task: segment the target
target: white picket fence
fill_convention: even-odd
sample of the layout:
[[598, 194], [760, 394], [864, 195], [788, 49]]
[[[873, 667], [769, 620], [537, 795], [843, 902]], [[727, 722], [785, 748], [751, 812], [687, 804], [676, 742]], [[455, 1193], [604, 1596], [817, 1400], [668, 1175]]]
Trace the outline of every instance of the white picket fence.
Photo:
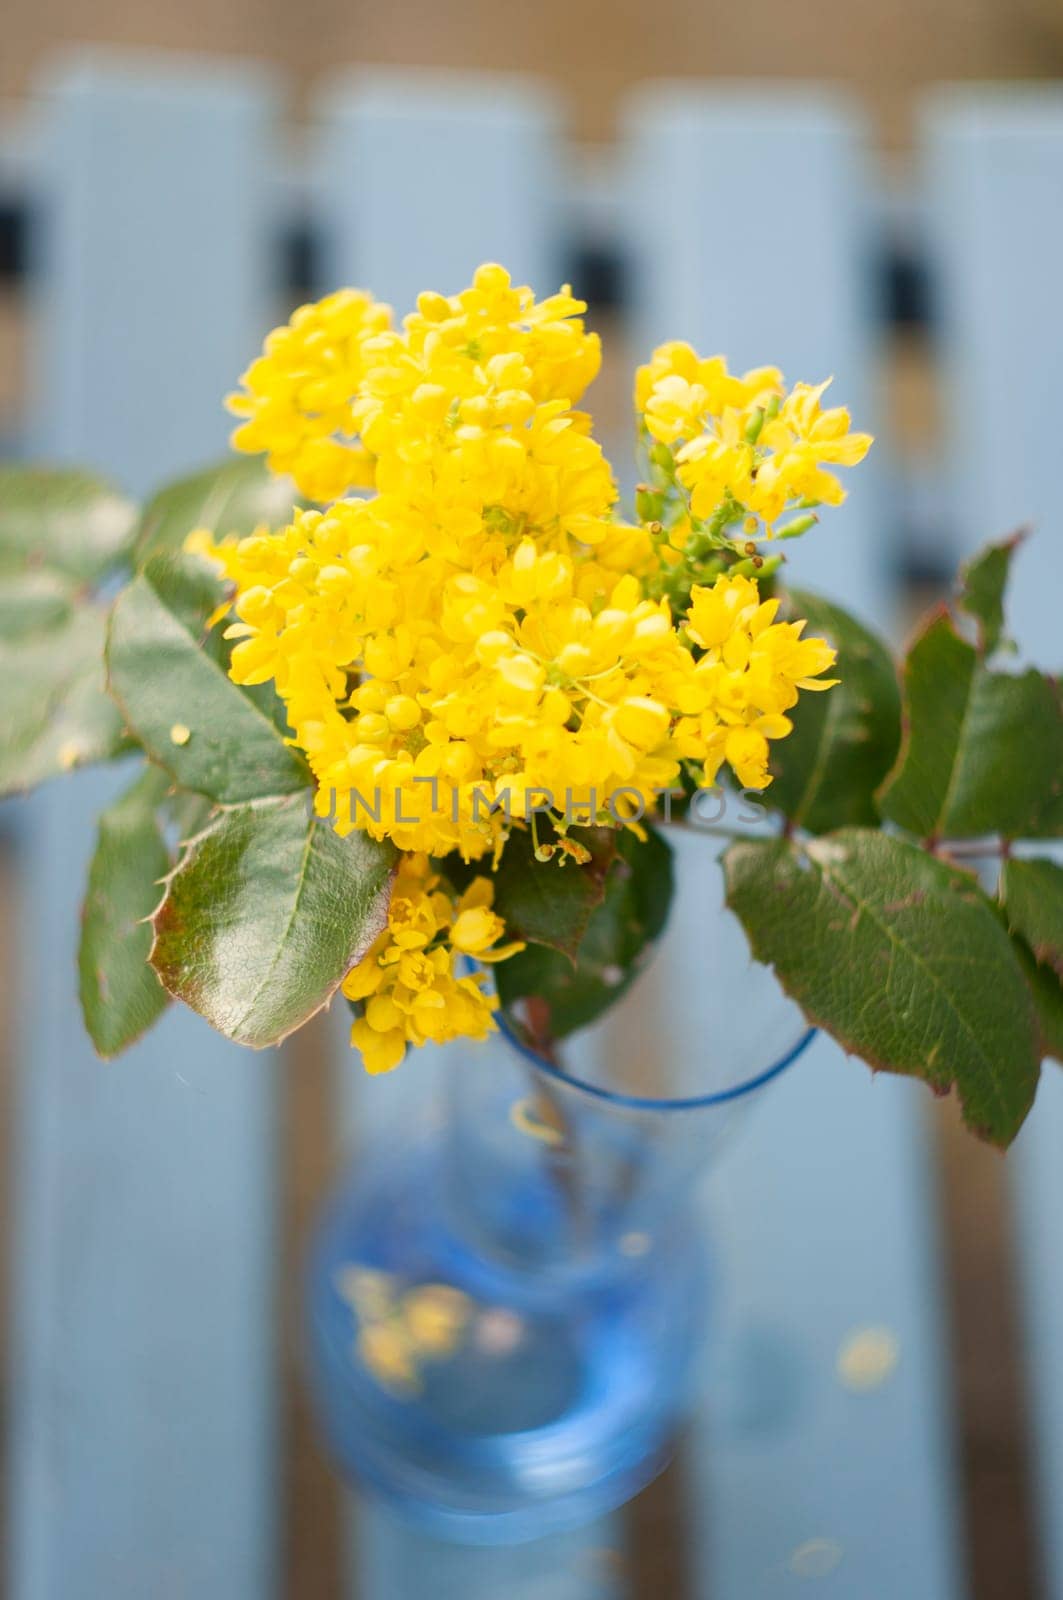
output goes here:
[[[277, 1059], [240, 1052], [176, 1012], [120, 1062], [102, 1066], [83, 1037], [73, 1000], [77, 896], [97, 808], [114, 788], [114, 775], [84, 774], [46, 789], [20, 833], [26, 908], [17, 1165], [9, 1564], [13, 1600], [268, 1599], [278, 1586], [277, 1179]], [[33, 200], [38, 332], [25, 453], [96, 465], [135, 493], [221, 453], [228, 427], [218, 401], [278, 316], [274, 275], [280, 196], [304, 206], [323, 242], [326, 284], [362, 283], [404, 309], [424, 285], [453, 291], [482, 259], [499, 259], [541, 291], [556, 285], [586, 198], [565, 145], [562, 108], [535, 81], [368, 70], [338, 76], [314, 97], [312, 137], [295, 160], [281, 140], [282, 85], [257, 66], [107, 52], [56, 65], [7, 161]], [[948, 1411], [933, 1196], [919, 1087], [869, 1074], [823, 1040], [770, 1094], [710, 1196], [730, 1290], [729, 1338], [745, 1367], [708, 1399], [689, 1442], [696, 1591], [729, 1600], [774, 1600], [795, 1586], [794, 1555], [817, 1541], [828, 1593], [863, 1600], [944, 1600], [965, 1594]], [[633, 350], [676, 335], [745, 364], [773, 359], [792, 376], [837, 375], [839, 393], [881, 441], [846, 510], [799, 550], [798, 574], [889, 628], [898, 539], [873, 298], [879, 183], [860, 112], [813, 88], [646, 86], [629, 102], [607, 192], [631, 277]], [[1063, 507], [1055, 491], [1054, 394], [1063, 365], [1063, 92], [1044, 88], [942, 92], [927, 107], [913, 214], [924, 218], [949, 396], [951, 451], [940, 475], [960, 550], [1030, 519], [1039, 533], [1016, 588], [1015, 626], [1036, 659], [1058, 666], [1057, 609], [1063, 597]], [[1063, 1596], [1063, 1084], [1052, 1068], [1012, 1166], [1020, 1200], [1032, 1397], [1038, 1422], [1041, 1532], [1053, 1597]], [[624, 1540], [623, 1519], [538, 1550], [472, 1553], [431, 1547], [374, 1511], [352, 1507], [351, 1592], [397, 1600], [422, 1594], [634, 1600], [619, 1567], [589, 1557]], [[844, 1336], [865, 1324], [887, 1324], [900, 1343], [901, 1365], [882, 1392], [855, 1397], [836, 1383], [833, 1363]], [[338, 1098], [352, 1133], [410, 1090], [396, 1078], [370, 1095], [338, 1052]], [[733, 1401], [742, 1383], [758, 1396], [751, 1421]]]

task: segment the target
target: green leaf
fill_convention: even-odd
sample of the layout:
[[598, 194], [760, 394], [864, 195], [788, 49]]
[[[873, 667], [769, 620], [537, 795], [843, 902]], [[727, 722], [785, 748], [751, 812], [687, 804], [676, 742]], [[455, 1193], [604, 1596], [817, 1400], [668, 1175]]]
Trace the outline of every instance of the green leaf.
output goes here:
[[[208, 564], [197, 557], [178, 553], [166, 553], [152, 556], [141, 571], [161, 601], [195, 639], [199, 647], [228, 673], [234, 641], [226, 640], [224, 623], [220, 622], [208, 628], [210, 619], [224, 600], [230, 588]], [[271, 680], [261, 684], [240, 686], [241, 693], [263, 712], [286, 739], [290, 732], [286, 708]]]
[[1020, 859], [1014, 857], [1005, 862], [1001, 876], [1000, 895], [1009, 929], [1025, 941], [1037, 961], [1051, 967], [1063, 980], [1063, 867], [1049, 859]]
[[1020, 532], [1008, 540], [989, 545], [961, 567], [959, 592], [957, 602], [961, 609], [978, 623], [980, 654], [988, 657], [1002, 641], [1004, 622], [1004, 597], [1009, 576], [1011, 559], [1025, 536]]
[[982, 663], [976, 649], [958, 636], [946, 611], [936, 614], [910, 650], [904, 672], [905, 735], [898, 763], [877, 797], [882, 814], [909, 832], [924, 838], [959, 838], [998, 834], [1007, 838], [1038, 837], [1058, 831], [1063, 783], [1063, 718], [1057, 685], [1033, 669], [1017, 675], [990, 672]]
[[[208, 628], [209, 622], [232, 588], [205, 561], [196, 556], [176, 552], [156, 554], [145, 562], [141, 572], [164, 605], [196, 640], [199, 648], [228, 672], [234, 642], [226, 640], [224, 623], [220, 621]], [[239, 686], [242, 694], [264, 713], [286, 739], [290, 733], [286, 708], [271, 680], [260, 684]]]
[[20, 639], [57, 628], [68, 622], [79, 597], [78, 585], [74, 580], [58, 572], [42, 570], [0, 574], [0, 641], [5, 642]]
[[150, 918], [159, 902], [170, 861], [155, 815], [168, 783], [163, 774], [149, 768], [99, 819], [96, 846], [90, 866], [78, 956], [80, 1001], [86, 1028], [99, 1054], [112, 1057], [143, 1035], [170, 1002], [148, 960], [153, 938]]
[[1013, 937], [1012, 944], [1025, 975], [1033, 1001], [1037, 1018], [1041, 1056], [1063, 1063], [1063, 983], [1050, 967], [1038, 963], [1024, 941]]
[[290, 480], [270, 474], [261, 460], [237, 456], [165, 486], [145, 507], [136, 536], [135, 563], [139, 568], [154, 554], [180, 551], [189, 532], [205, 528], [218, 537], [251, 534], [259, 524], [274, 529], [290, 522], [297, 501], [296, 492]]
[[827, 692], [803, 694], [792, 713], [793, 733], [773, 746], [774, 781], [765, 799], [794, 823], [816, 834], [846, 824], [875, 824], [879, 818], [873, 795], [896, 759], [900, 738], [900, 695], [893, 660], [885, 645], [842, 609], [804, 591], [793, 591], [789, 596], [791, 614], [808, 619], [807, 634], [825, 636], [838, 652], [837, 675], [841, 682]]
[[213, 803], [206, 797], [178, 789], [171, 789], [163, 802], [162, 809], [167, 825], [172, 828], [180, 844], [185, 844], [208, 826], [216, 809]]
[[[1011, 931], [1012, 947], [1027, 981], [1036, 1016], [1039, 1036], [1039, 1050], [1042, 1058], [1052, 1057], [1063, 1064], [1063, 982], [1050, 965], [1039, 962], [1023, 936], [1018, 931]], [[1002, 925], [1008, 928], [1009, 914], [1003, 902], [998, 898], [994, 906]], [[1004, 892], [1005, 880], [1002, 873], [999, 895]]]
[[39, 567], [52, 568], [81, 581], [95, 582], [126, 558], [132, 546], [137, 514], [135, 506], [102, 479], [77, 469], [29, 467], [9, 464], [0, 466], [0, 571], [9, 572]]
[[197, 635], [165, 603], [147, 572], [136, 577], [115, 602], [108, 631], [107, 650], [108, 684], [127, 721], [150, 757], [167, 771], [178, 786], [227, 805], [307, 789], [312, 780], [304, 761], [283, 739], [271, 717], [227, 677], [223, 667], [200, 647]]
[[[617, 855], [606, 877], [604, 899], [591, 913], [574, 964], [561, 951], [536, 943], [494, 968], [499, 995], [506, 1012], [515, 1013], [540, 1046], [584, 1026], [610, 1007], [629, 985], [648, 958], [648, 947], [660, 934], [667, 920], [673, 885], [671, 849], [659, 833], [649, 828], [644, 842], [628, 831], [617, 836]], [[537, 864], [547, 887], [554, 881], [550, 864]]]
[[0, 639], [0, 795], [22, 791], [72, 768], [114, 756], [126, 746], [120, 713], [105, 691], [103, 670], [104, 612], [94, 604], [84, 603], [49, 624], [26, 636]]
[[279, 1042], [324, 1006], [385, 925], [396, 851], [358, 831], [342, 840], [328, 824], [308, 814], [305, 796], [293, 796], [225, 810], [190, 844], [167, 884], [165, 897], [154, 918], [155, 941], [150, 958], [165, 987], [233, 1041], [259, 1048]]
[[[583, 865], [559, 855], [547, 862], [536, 861], [531, 831], [515, 827], [509, 835], [498, 869], [493, 875], [496, 910], [506, 923], [507, 936], [552, 947], [573, 963], [593, 912], [605, 897], [606, 874], [616, 855], [618, 834], [613, 828], [571, 828], [569, 836], [589, 850], [592, 859]], [[548, 831], [540, 823], [541, 837]]]
[[792, 840], [746, 841], [732, 845], [724, 856], [728, 903], [744, 925], [755, 959], [773, 966], [781, 984], [813, 1021], [874, 1068], [920, 1077], [939, 1094], [956, 1087], [966, 1122], [982, 1137], [1002, 1146], [1011, 1143], [1034, 1099], [1039, 1073], [1039, 1040], [1032, 999], [1013, 946], [995, 910], [971, 878], [898, 838], [871, 830], [847, 829], [801, 846]]
[[150, 558], [142, 568], [142, 574], [161, 602], [196, 640], [201, 649], [206, 649], [219, 661], [228, 660], [228, 652], [224, 649], [222, 628], [208, 630], [208, 620], [226, 598], [228, 587], [204, 560], [179, 553], [164, 553]]

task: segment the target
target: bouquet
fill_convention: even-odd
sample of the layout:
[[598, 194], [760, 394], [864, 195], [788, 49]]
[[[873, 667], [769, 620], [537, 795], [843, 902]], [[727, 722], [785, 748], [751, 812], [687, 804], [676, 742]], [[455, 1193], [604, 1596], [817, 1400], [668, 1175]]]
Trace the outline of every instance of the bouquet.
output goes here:
[[301, 309], [268, 340], [231, 398], [241, 459], [163, 489], [141, 512], [90, 474], [9, 467], [0, 472], [0, 646], [6, 658], [0, 787], [15, 791], [86, 763], [143, 753], [134, 782], [101, 817], [83, 919], [79, 992], [88, 1032], [103, 1056], [121, 1051], [176, 997], [234, 1041], [260, 1048], [282, 1040], [341, 992], [353, 1009], [352, 1042], [370, 1073], [398, 1068], [411, 1046], [488, 1034], [501, 1011], [546, 1056], [624, 992], [668, 918], [671, 826], [703, 827], [725, 798], [774, 825], [726, 830], [727, 905], [805, 1015], [874, 1067], [919, 1076], [940, 1094], [956, 1087], [968, 1125], [1001, 1146], [1012, 1140], [1034, 1099], [1043, 1054], [1063, 1055], [1063, 869], [1040, 847], [1063, 830], [1063, 718], [1055, 681], [1007, 661], [1002, 597], [1017, 540], [992, 546], [963, 570], [956, 602], [929, 617], [898, 668], [885, 645], [837, 604], [784, 586], [785, 550], [846, 496], [837, 471], [857, 466], [872, 444], [816, 384], [787, 385], [773, 366], [738, 374], [680, 342], [662, 345], [635, 377], [640, 482], [627, 514], [581, 398], [599, 368], [600, 346], [568, 289], [541, 301], [489, 264], [456, 296], [424, 293], [400, 327], [369, 294], [347, 289]]

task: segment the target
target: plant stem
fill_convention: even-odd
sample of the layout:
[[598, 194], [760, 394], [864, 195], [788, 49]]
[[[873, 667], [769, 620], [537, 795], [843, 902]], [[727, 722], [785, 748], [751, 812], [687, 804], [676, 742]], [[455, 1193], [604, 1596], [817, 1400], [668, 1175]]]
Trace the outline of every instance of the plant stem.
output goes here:
[[959, 841], [937, 840], [929, 841], [925, 847], [931, 855], [974, 860], [1007, 859], [1011, 850], [1011, 840], [999, 839], [994, 841]]
[[660, 818], [661, 825], [666, 829], [677, 828], [697, 834], [731, 840], [748, 840], [755, 836], [738, 829], [721, 828], [714, 825], [701, 824], [688, 818], [672, 815], [666, 819]]
[[532, 1099], [537, 1118], [556, 1138], [545, 1144], [543, 1155], [546, 1167], [559, 1191], [572, 1229], [572, 1241], [577, 1254], [585, 1247], [589, 1238], [586, 1196], [581, 1184], [580, 1164], [570, 1118], [560, 1095], [544, 1074], [528, 1064], [526, 1068], [532, 1092]]

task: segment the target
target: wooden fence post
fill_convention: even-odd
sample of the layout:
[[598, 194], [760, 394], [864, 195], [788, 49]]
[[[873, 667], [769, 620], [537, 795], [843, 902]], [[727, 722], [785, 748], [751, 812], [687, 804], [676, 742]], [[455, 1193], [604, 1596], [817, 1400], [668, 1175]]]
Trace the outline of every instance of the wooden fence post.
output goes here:
[[[932, 269], [935, 275], [948, 425], [951, 508], [961, 556], [1028, 523], [1032, 534], [1015, 559], [1008, 599], [1008, 623], [1025, 659], [1055, 674], [1063, 663], [1063, 513], [1053, 432], [1063, 360], [1063, 322], [1059, 300], [1063, 263], [1063, 96], [1059, 88], [943, 89], [927, 102], [923, 125], [926, 217]], [[1024, 1286], [1030, 1410], [1039, 1456], [1039, 1512], [1049, 1594], [1063, 1598], [1063, 1095], [1063, 1068], [1046, 1061], [1034, 1108], [1010, 1158]]]
[[[711, 1374], [705, 1410], [687, 1442], [688, 1518], [697, 1591], [718, 1600], [760, 1600], [787, 1593], [797, 1574], [839, 1568], [840, 1593], [858, 1593], [909, 1592], [937, 1600], [957, 1592], [953, 1515], [940, 1362], [932, 1192], [924, 1143], [924, 1089], [868, 1071], [823, 1036], [764, 1095], [722, 1162], [706, 1217], [723, 1253], [719, 1288], [723, 1319], [707, 1358]], [[874, 342], [862, 123], [828, 96], [802, 89], [709, 89], [661, 83], [635, 96], [626, 123], [631, 192], [628, 214], [637, 255], [638, 354], [663, 338], [687, 338], [705, 354], [725, 353], [737, 369], [771, 360], [792, 380], [836, 376], [837, 398], [875, 432]], [[850, 500], [796, 546], [794, 578], [834, 598], [881, 629], [892, 621], [877, 471], [855, 472]], [[715, 940], [728, 940], [711, 840], [685, 835], [678, 841], [683, 872], [704, 874], [707, 910], [685, 932], [710, 975]], [[877, 1344], [901, 1357], [877, 1393], [855, 1394], [841, 1382], [837, 1362], [846, 1342], [867, 1328], [886, 1329]], [[683, 1009], [679, 995], [668, 1010], [680, 1028]]]
[[[562, 269], [559, 205], [562, 175], [557, 148], [557, 114], [551, 96], [534, 82], [501, 76], [366, 70], [345, 75], [325, 88], [317, 103], [321, 126], [317, 176], [327, 234], [326, 281], [329, 288], [354, 282], [393, 304], [398, 318], [414, 306], [417, 292], [428, 287], [451, 294], [465, 285], [480, 262], [495, 259], [542, 294], [559, 286]], [[359, 1504], [352, 1517], [351, 1581], [365, 1600], [412, 1600], [423, 1592], [427, 1570], [438, 1593], [473, 1599], [524, 1594], [526, 1585], [542, 1584], [565, 1600], [612, 1600], [613, 1585], [594, 1578], [579, 1556], [611, 1535], [612, 1522], [576, 1535], [511, 1550], [473, 1550], [447, 1546], [399, 1527], [387, 1513]], [[345, 1008], [337, 1020], [338, 1090], [352, 1140], [364, 1139], [368, 1130], [413, 1111], [438, 1091], [442, 1073], [460, 1069], [460, 1046], [419, 1054], [388, 1080], [368, 1080], [345, 1044], [349, 1023]]]
[[[12, 1593], [16, 1600], [95, 1600], [106, 1594], [261, 1600], [272, 1593], [276, 1566], [274, 1308], [274, 1059], [237, 1050], [176, 1006], [150, 1035], [116, 1063], [98, 1061], [83, 1031], [75, 999], [77, 915], [97, 812], [115, 791], [119, 774], [111, 771], [58, 780], [33, 799], [22, 841], [22, 1076], [15, 1150], [18, 1168], [12, 1440]], [[276, 100], [270, 79], [254, 68], [148, 55], [100, 54], [70, 60], [41, 84], [40, 318], [33, 453], [95, 466], [135, 493], [224, 452], [226, 428], [220, 400], [260, 341], [269, 316], [270, 239], [264, 205]]]

